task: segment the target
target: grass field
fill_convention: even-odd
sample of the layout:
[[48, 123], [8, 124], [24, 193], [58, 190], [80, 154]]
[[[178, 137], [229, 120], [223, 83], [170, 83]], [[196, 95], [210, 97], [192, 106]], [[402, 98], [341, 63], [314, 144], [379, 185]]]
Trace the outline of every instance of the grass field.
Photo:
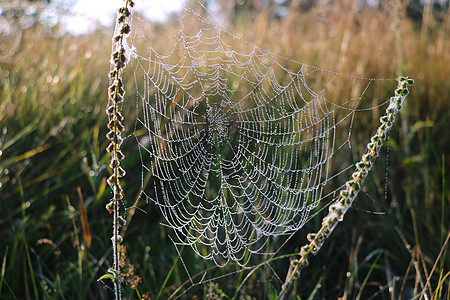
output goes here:
[[[281, 19], [257, 10], [243, 9], [230, 20], [230, 30], [270, 51], [310, 64], [368, 77], [394, 77], [400, 73], [414, 78], [415, 82], [405, 107], [395, 125], [389, 141], [365, 185], [369, 197], [360, 195], [355, 209], [351, 210], [295, 284], [292, 299], [382, 299], [450, 299], [450, 257], [448, 236], [450, 232], [450, 191], [449, 178], [450, 154], [450, 19], [448, 7], [435, 10], [416, 8], [423, 16], [418, 17], [405, 8], [396, 11], [388, 2], [378, 9], [354, 7], [351, 0], [331, 5], [323, 4], [305, 12], [293, 11]], [[112, 194], [105, 181], [109, 174], [105, 114], [112, 29], [77, 37], [59, 34], [41, 24], [0, 35], [0, 299], [105, 299], [113, 297], [108, 284], [96, 281], [111, 265], [111, 217], [104, 207]], [[162, 217], [153, 205], [147, 214], [136, 214], [127, 225], [124, 237], [127, 253], [124, 268], [127, 274], [123, 296], [135, 299], [148, 295], [153, 299], [166, 299], [184, 283], [184, 270], [167, 236], [168, 230], [160, 225]], [[238, 299], [267, 299], [281, 286], [261, 269], [248, 278], [238, 295]], [[123, 161], [127, 174], [123, 181], [128, 201], [133, 201], [139, 188], [141, 167], [138, 152], [133, 143], [125, 143], [124, 149], [127, 159]], [[228, 299], [236, 293], [236, 283], [225, 280], [202, 286], [183, 295], [181, 299]], [[132, 116], [134, 107], [133, 84], [130, 80], [127, 96], [131, 100], [124, 108], [124, 116]], [[200, 270], [205, 262], [188, 253], [190, 263]], [[305, 233], [318, 230], [320, 219], [305, 225]], [[133, 130], [134, 118], [125, 118], [127, 131]], [[379, 97], [389, 97], [391, 90], [382, 90]], [[365, 130], [362, 125], [354, 127], [355, 132]]]

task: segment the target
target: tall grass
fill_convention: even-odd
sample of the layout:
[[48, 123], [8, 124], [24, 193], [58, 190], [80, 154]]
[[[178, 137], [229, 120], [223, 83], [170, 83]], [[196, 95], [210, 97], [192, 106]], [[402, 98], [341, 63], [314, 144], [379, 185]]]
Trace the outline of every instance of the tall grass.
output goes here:
[[[337, 2], [333, 5], [321, 4], [306, 12], [296, 11], [276, 20], [270, 12], [256, 13], [250, 9], [243, 9], [227, 24], [231, 31], [270, 51], [313, 65], [368, 77], [395, 77], [400, 62], [405, 75], [414, 78], [416, 83], [400, 117], [402, 128], [394, 126], [387, 149], [380, 157], [354, 207], [303, 273], [290, 296], [315, 299], [333, 299], [339, 297], [350, 299], [397, 299], [417, 295], [417, 299], [450, 299], [450, 258], [447, 239], [449, 228], [450, 204], [448, 180], [450, 138], [448, 134], [450, 118], [450, 50], [448, 9], [429, 14], [426, 23], [410, 20], [404, 7], [398, 12], [387, 3], [379, 9], [354, 7], [351, 2]], [[37, 25], [23, 31], [1, 36], [0, 87], [0, 196], [2, 207], [0, 214], [0, 299], [7, 299], [105, 299], [113, 295], [107, 282], [96, 281], [111, 265], [110, 218], [104, 208], [110, 197], [110, 190], [106, 185], [108, 157], [106, 153], [106, 107], [111, 32], [98, 32], [82, 37], [62, 36]], [[151, 205], [148, 214], [135, 214], [123, 232], [128, 255], [124, 264], [140, 277], [142, 284], [131, 274], [123, 296], [139, 298], [146, 292], [153, 298], [165, 299], [184, 283], [184, 270], [164, 228], [160, 226], [161, 216]], [[238, 296], [268, 300], [282, 285], [275, 278], [267, 278], [263, 268], [247, 278]], [[132, 142], [126, 140], [122, 148], [127, 157], [123, 162], [128, 174], [123, 180], [127, 201], [133, 201], [140, 183], [140, 166], [138, 154]], [[218, 281], [189, 291], [184, 297], [215, 295], [224, 298], [236, 293], [236, 281]], [[185, 262], [193, 273], [202, 271], [203, 261], [185, 250]], [[320, 220], [313, 220], [305, 226], [305, 233], [318, 230]], [[157, 44], [163, 23], [153, 26], [152, 40]], [[122, 114], [133, 116], [133, 101], [129, 101]], [[401, 41], [392, 28], [393, 21], [398, 19]], [[377, 102], [388, 96], [391, 90], [379, 90]], [[134, 125], [131, 116], [125, 126], [130, 133]], [[128, 86], [128, 98], [133, 99], [133, 86]], [[363, 130], [363, 123], [353, 130]], [[291, 251], [298, 251], [293, 244]]]

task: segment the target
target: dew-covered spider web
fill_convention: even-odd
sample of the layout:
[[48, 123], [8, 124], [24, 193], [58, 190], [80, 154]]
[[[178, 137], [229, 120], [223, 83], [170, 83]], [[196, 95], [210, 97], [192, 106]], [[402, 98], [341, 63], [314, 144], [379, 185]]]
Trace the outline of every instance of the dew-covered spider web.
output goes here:
[[[150, 30], [147, 21], [137, 13], [132, 15], [132, 32], [128, 39], [130, 61], [127, 68], [133, 70], [137, 94], [137, 120], [134, 134], [139, 147], [142, 165], [141, 194], [135, 206], [146, 211], [146, 203], [156, 204], [164, 219], [162, 226], [171, 227], [173, 241], [177, 247], [190, 246], [196, 254], [222, 267], [231, 262], [247, 267], [256, 264], [254, 256], [273, 257], [285, 242], [319, 211], [336, 200], [343, 185], [353, 170], [353, 165], [364, 151], [351, 146], [357, 139], [362, 148], [377, 125], [377, 115], [388, 101], [375, 101], [373, 87], [380, 80], [347, 75], [302, 63], [268, 51], [244, 40], [228, 31], [199, 3], [198, 9], [186, 8], [181, 11], [171, 30]], [[352, 136], [352, 128], [359, 122], [367, 127], [367, 135]]]

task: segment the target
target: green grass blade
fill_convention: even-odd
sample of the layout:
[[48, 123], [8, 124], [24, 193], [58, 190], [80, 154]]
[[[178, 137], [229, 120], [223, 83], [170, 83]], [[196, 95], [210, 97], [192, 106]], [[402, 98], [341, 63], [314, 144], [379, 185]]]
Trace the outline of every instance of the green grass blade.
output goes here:
[[370, 277], [370, 276], [377, 265], [378, 261], [381, 256], [383, 252], [381, 251], [380, 251], [375, 260], [371, 265], [369, 270], [365, 278], [364, 279], [363, 283], [362, 283], [358, 293], [356, 299], [357, 300], [361, 299], [362, 293], [362, 292], [368, 281]]
[[5, 256], [4, 254], [1, 270], [0, 279], [0, 294], [1, 296], [1, 292], [4, 279], [6, 266], [6, 259], [8, 252], [8, 247], [6, 250]]
[[39, 299], [39, 295], [36, 282], [35, 279], [34, 270], [32, 264], [31, 258], [30, 256], [29, 249], [25, 236], [24, 232], [22, 230], [22, 238], [25, 248], [27, 263], [29, 268], [30, 274], [31, 279], [34, 293], [35, 297], [35, 299]]

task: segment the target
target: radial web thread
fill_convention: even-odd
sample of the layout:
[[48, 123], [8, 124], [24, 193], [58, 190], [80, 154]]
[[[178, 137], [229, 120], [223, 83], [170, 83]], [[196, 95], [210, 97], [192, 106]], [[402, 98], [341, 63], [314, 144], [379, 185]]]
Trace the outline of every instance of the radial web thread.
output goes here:
[[[353, 167], [351, 152], [352, 127], [355, 119], [382, 106], [388, 102], [374, 104], [368, 94], [377, 79], [350, 76], [307, 65], [275, 54], [240, 39], [218, 24], [193, 10], [185, 9], [180, 13], [179, 22], [172, 33], [166, 33], [168, 43], [153, 47], [152, 41], [146, 37], [145, 21], [137, 15], [133, 16], [133, 29], [129, 41], [133, 46], [130, 51], [138, 95], [138, 114], [135, 133], [142, 159], [142, 193], [137, 206], [145, 200], [154, 202], [164, 216], [165, 225], [173, 229], [177, 244], [190, 246], [199, 255], [222, 266], [231, 260], [246, 267], [254, 254], [267, 254], [266, 246], [269, 238], [292, 235], [302, 227], [319, 208], [334, 202]], [[347, 94], [336, 98], [341, 86], [349, 86]]]

